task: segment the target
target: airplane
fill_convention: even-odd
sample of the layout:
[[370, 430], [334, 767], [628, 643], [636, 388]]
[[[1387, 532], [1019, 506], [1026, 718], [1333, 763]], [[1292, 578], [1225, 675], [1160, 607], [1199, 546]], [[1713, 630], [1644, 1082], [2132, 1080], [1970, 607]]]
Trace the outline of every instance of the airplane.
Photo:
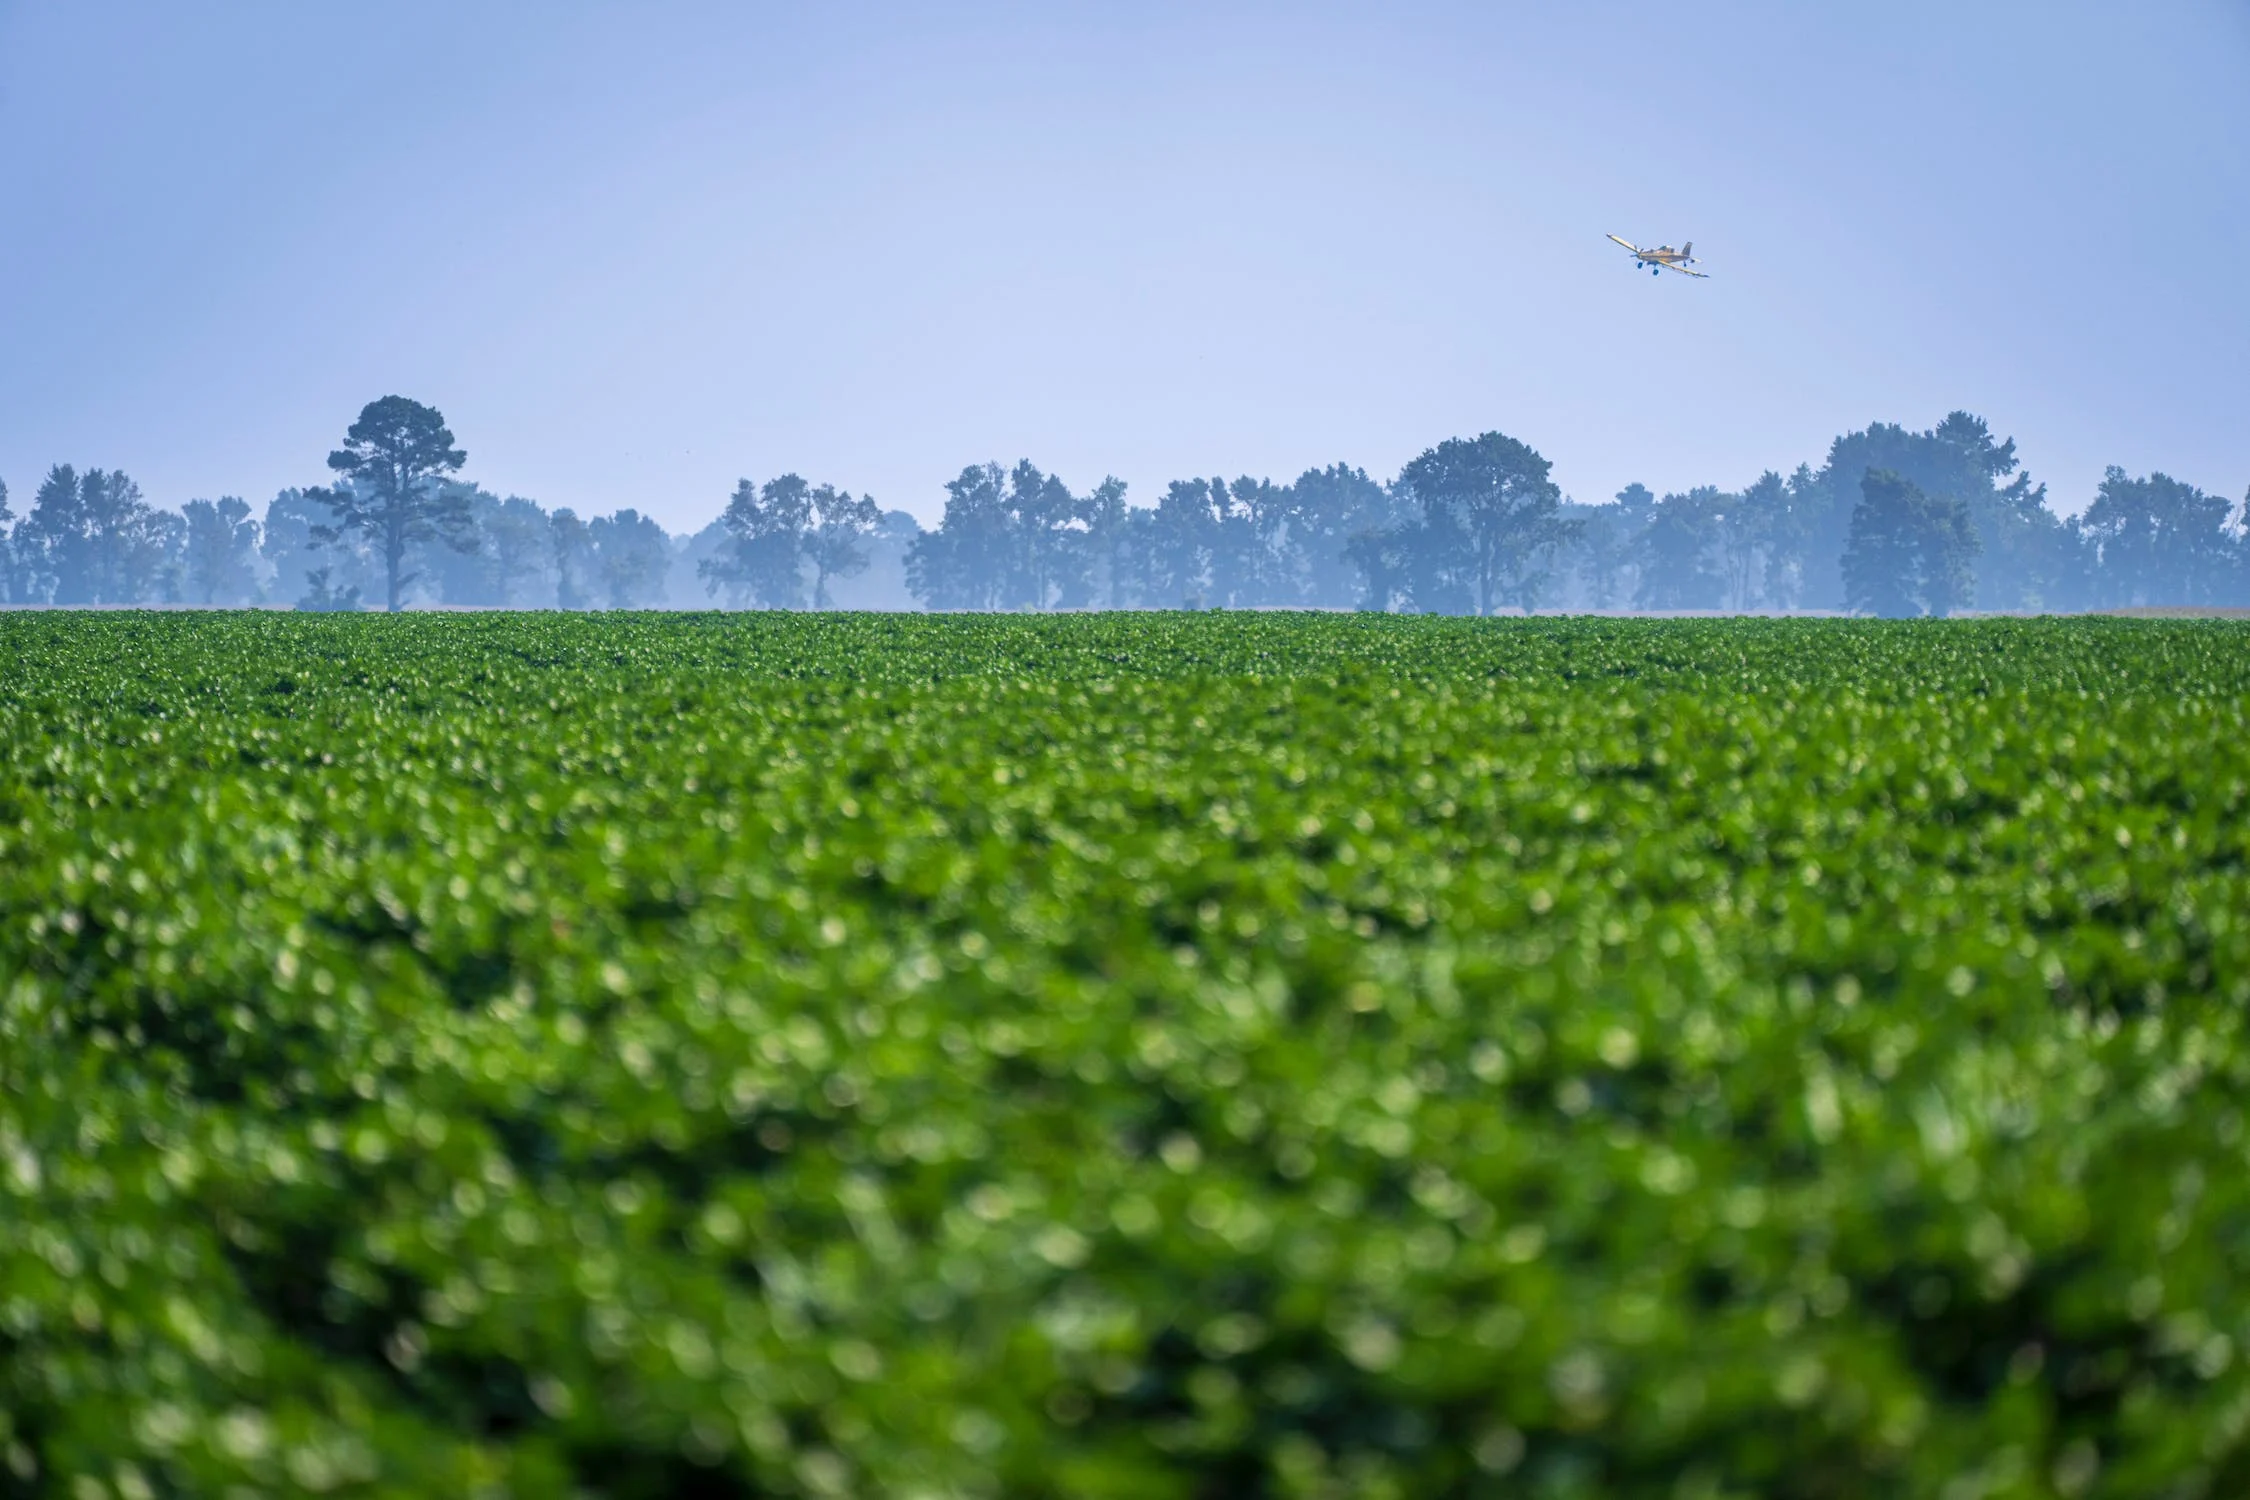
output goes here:
[[1613, 234], [1606, 237], [1627, 250], [1635, 257], [1637, 267], [1648, 267], [1653, 275], [1660, 274], [1662, 269], [1671, 269], [1690, 276], [1707, 279], [1707, 273], [1687, 269], [1695, 262], [1691, 255], [1692, 240], [1676, 250], [1667, 245], [1643, 249]]

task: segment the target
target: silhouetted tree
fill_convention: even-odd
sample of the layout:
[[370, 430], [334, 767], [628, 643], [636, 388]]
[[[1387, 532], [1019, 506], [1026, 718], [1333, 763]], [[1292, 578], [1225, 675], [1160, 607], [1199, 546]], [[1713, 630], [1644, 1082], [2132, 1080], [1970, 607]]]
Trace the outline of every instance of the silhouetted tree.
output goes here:
[[1131, 506], [1121, 507], [1116, 522], [1116, 531], [1107, 553], [1111, 570], [1112, 607], [1147, 608], [1178, 608], [1181, 598], [1166, 591], [1157, 566], [1157, 513], [1154, 507]]
[[2229, 527], [2232, 505], [2224, 499], [2158, 472], [2135, 480], [2115, 465], [2108, 468], [2094, 500], [2079, 519], [2081, 532], [2092, 548], [2111, 603], [2195, 605], [2213, 602], [2228, 588], [2237, 542]]
[[183, 567], [189, 599], [205, 605], [250, 603], [259, 592], [256, 567], [260, 529], [245, 501], [228, 495], [216, 501], [193, 499], [184, 504], [185, 541]]
[[1622, 585], [1633, 555], [1617, 504], [1566, 506], [1564, 516], [1580, 527], [1573, 542], [1558, 552], [1558, 564], [1568, 577], [1568, 595], [1584, 607], [1599, 610], [1613, 608], [1622, 595]]
[[511, 495], [480, 509], [477, 521], [479, 536], [478, 555], [486, 562], [498, 604], [510, 608], [538, 607], [555, 600], [554, 553], [549, 516], [535, 501]]
[[141, 565], [146, 570], [133, 585], [133, 599], [170, 604], [184, 602], [186, 598], [186, 581], [183, 562], [187, 538], [187, 526], [184, 517], [173, 511], [147, 508], [145, 512], [146, 541]]
[[1399, 552], [1406, 603], [1415, 611], [1428, 614], [1465, 615], [1477, 612], [1473, 578], [1467, 562], [1473, 553], [1473, 542], [1455, 511], [1442, 507], [1425, 511], [1419, 518], [1396, 526], [1389, 533]]
[[1722, 562], [1721, 518], [1735, 499], [1707, 485], [1683, 494], [1667, 494], [1654, 505], [1639, 540], [1640, 576], [1635, 598], [1639, 608], [1669, 610], [1722, 608], [1728, 584]]
[[866, 541], [881, 519], [882, 513], [871, 497], [855, 497], [824, 483], [811, 493], [811, 512], [802, 545], [804, 560], [813, 572], [812, 601], [814, 609], [831, 608], [830, 582], [861, 574], [871, 561]]
[[437, 410], [394, 394], [368, 404], [347, 433], [344, 446], [328, 455], [328, 466], [348, 481], [323, 493], [340, 529], [367, 534], [384, 567], [387, 610], [397, 612], [414, 575], [404, 569], [410, 550], [418, 543], [439, 541], [465, 552], [475, 547], [466, 492], [443, 481], [467, 459]]
[[1081, 543], [1083, 562], [1063, 603], [1072, 607], [1093, 606], [1116, 609], [1139, 602], [1134, 554], [1137, 546], [1136, 515], [1127, 502], [1126, 482], [1110, 475], [1088, 496], [1084, 506], [1085, 528]]
[[1223, 487], [1213, 480], [1211, 492], [1214, 514], [1210, 566], [1214, 602], [1227, 607], [1248, 608], [1286, 605], [1300, 602], [1299, 528], [1297, 524], [1297, 497], [1292, 489], [1244, 474]]
[[91, 573], [87, 519], [81, 501], [80, 478], [73, 465], [59, 464], [52, 467], [35, 493], [30, 510], [16, 533], [39, 597], [52, 603], [69, 604], [87, 602]]
[[0, 603], [27, 603], [25, 581], [19, 574], [16, 549], [11, 529], [14, 516], [9, 504], [9, 493], [4, 480], [0, 480]]
[[1803, 597], [1806, 584], [1806, 556], [1812, 533], [1813, 476], [1809, 466], [1802, 464], [1785, 480], [1768, 470], [1744, 496], [1756, 508], [1762, 536], [1760, 598], [1766, 605], [1785, 609], [1797, 607]]
[[611, 609], [645, 608], [662, 601], [671, 561], [667, 535], [659, 524], [629, 508], [608, 517], [595, 518], [587, 527], [595, 567]]
[[[1295, 480], [1289, 517], [1292, 562], [1299, 575], [1298, 592], [1302, 602], [1323, 607], [1365, 607], [1373, 583], [1364, 566], [1369, 556], [1351, 552], [1364, 536], [1383, 533], [1407, 519], [1407, 510], [1387, 487], [1374, 480], [1363, 470], [1339, 463], [1323, 469], [1307, 469]], [[1383, 608], [1389, 608], [1389, 591], [1397, 585], [1387, 582]]]
[[1608, 505], [1576, 507], [1570, 517], [1581, 525], [1578, 533], [1558, 554], [1575, 576], [1581, 600], [1596, 609], [1631, 604], [1646, 571], [1643, 541], [1655, 512], [1656, 496], [1637, 481], [1622, 488]]
[[1616, 494], [1614, 498], [1621, 518], [1627, 522], [1629, 530], [1636, 532], [1652, 519], [1657, 501], [1656, 495], [1646, 486], [1636, 481], [1628, 484]]
[[581, 610], [593, 608], [597, 599], [593, 552], [588, 526], [569, 508], [557, 508], [548, 518], [548, 530], [555, 587], [555, 605], [562, 610]]
[[158, 513], [144, 501], [138, 486], [121, 471], [86, 470], [82, 475], [66, 464], [53, 467], [13, 537], [34, 575], [34, 591], [60, 605], [125, 604], [162, 600], [178, 591], [179, 518]]
[[[1804, 494], [1806, 576], [1819, 577], [1830, 558], [1840, 559], [1861, 494], [1860, 481], [1871, 468], [1894, 472], [1928, 496], [1963, 502], [1978, 540], [1973, 587], [1976, 596], [1997, 607], [2037, 607], [2051, 591], [2064, 568], [2070, 543], [2065, 525], [2046, 506], [2045, 491], [2020, 470], [2013, 440], [1996, 443], [1983, 419], [1956, 410], [1934, 429], [1919, 433], [1881, 422], [1835, 439], [1826, 462]], [[1836, 597], [1823, 588], [1814, 602], [1825, 603]]]
[[1862, 480], [1862, 501], [1855, 510], [1841, 565], [1847, 607], [1885, 617], [1906, 617], [1926, 612], [1942, 617], [1966, 606], [1974, 596], [1974, 562], [1979, 545], [1964, 500], [1926, 495], [1916, 485], [1889, 470], [1870, 470]]
[[1961, 499], [1976, 539], [1971, 578], [1963, 599], [1972, 597], [2002, 608], [2036, 608], [2044, 602], [2062, 572], [2071, 546], [2065, 523], [2047, 507], [2045, 485], [2036, 485], [2017, 459], [2015, 440], [1996, 441], [1983, 418], [1958, 410], [1950, 413], [1928, 436], [1953, 471], [1951, 482], [1924, 483], [1926, 493]]
[[813, 486], [793, 472], [767, 482], [762, 489], [747, 479], [741, 480], [720, 519], [728, 538], [717, 555], [699, 564], [698, 570], [711, 594], [725, 590], [730, 604], [782, 609], [801, 608], [803, 601], [804, 542], [814, 515]]
[[1722, 608], [1739, 613], [1752, 608], [1759, 598], [1763, 562], [1766, 555], [1769, 513], [1782, 488], [1779, 476], [1768, 470], [1749, 491], [1721, 493], [1714, 521], [1717, 543], [1717, 560], [1723, 584]]
[[1364, 611], [1389, 612], [1405, 593], [1410, 550], [1410, 529], [1397, 526], [1365, 528], [1344, 543], [1344, 558], [1359, 575], [1361, 582], [1356, 607]]
[[938, 610], [986, 610], [1002, 607], [1005, 579], [999, 565], [1006, 545], [1005, 476], [996, 463], [968, 466], [946, 486], [947, 498], [940, 526], [916, 539], [907, 553], [908, 587], [927, 607]]
[[1065, 597], [1082, 591], [1088, 560], [1084, 541], [1088, 517], [1086, 504], [1057, 476], [1046, 474], [1024, 459], [1009, 472], [1001, 512], [1002, 565], [1006, 575], [1004, 603], [1037, 610], [1052, 608]]
[[1217, 549], [1226, 487], [1221, 479], [1171, 481], [1150, 515], [1147, 530], [1148, 557], [1146, 572], [1151, 602], [1166, 607], [1198, 609], [1211, 602], [1215, 591], [1211, 562]]
[[1841, 559], [1844, 601], [1850, 609], [1893, 619], [1920, 614], [1917, 583], [1920, 491], [1890, 470], [1868, 470], [1862, 480], [1863, 500], [1852, 515], [1847, 544]]
[[[1025, 460], [1006, 472], [996, 463], [969, 466], [946, 486], [948, 498], [940, 527], [915, 539], [907, 555], [908, 586], [928, 607], [940, 609], [1048, 608], [1087, 598], [1092, 588], [1094, 506], [1074, 495], [1062, 481]], [[1123, 487], [1103, 492], [1105, 505], [1123, 500]]]
[[1530, 609], [1545, 578], [1545, 565], [1557, 548], [1575, 536], [1575, 525], [1560, 518], [1561, 495], [1549, 477], [1550, 463], [1527, 445], [1495, 431], [1472, 440], [1450, 439], [1414, 459], [1401, 474], [1401, 485], [1423, 510], [1422, 542], [1438, 576], [1447, 575], [1470, 593], [1477, 614], [1489, 615], [1506, 602]]

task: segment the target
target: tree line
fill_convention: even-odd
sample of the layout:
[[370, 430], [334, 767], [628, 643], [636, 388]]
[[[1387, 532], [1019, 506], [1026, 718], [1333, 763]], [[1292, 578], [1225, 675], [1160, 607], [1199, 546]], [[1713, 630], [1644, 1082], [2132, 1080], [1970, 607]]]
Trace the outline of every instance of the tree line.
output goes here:
[[1659, 496], [1635, 483], [1603, 505], [1567, 500], [1538, 451], [1499, 432], [1438, 442], [1385, 482], [1345, 463], [1307, 470], [1288, 483], [1248, 476], [1175, 479], [1151, 505], [1133, 505], [1114, 476], [1081, 493], [1030, 462], [970, 465], [946, 485], [941, 523], [926, 531], [909, 514], [795, 474], [739, 483], [719, 516], [699, 532], [675, 537], [634, 508], [585, 518], [461, 479], [467, 456], [437, 410], [395, 395], [367, 405], [328, 458], [326, 483], [281, 491], [258, 519], [238, 496], [159, 508], [121, 471], [55, 465], [17, 516], [0, 481], [0, 604], [270, 606], [317, 610], [443, 606], [580, 609], [670, 607], [918, 607], [947, 610], [1150, 608], [1347, 608], [1483, 615], [1529, 609], [1838, 610], [1889, 616], [1944, 615], [1970, 609], [2063, 611], [2128, 605], [2250, 605], [2250, 509], [2158, 472], [2136, 478], [2112, 467], [2081, 512], [2065, 518], [1982, 419], [1959, 411], [1925, 432], [1882, 423], [1836, 437], [1821, 465], [1767, 472], [1736, 491], [1707, 486]]

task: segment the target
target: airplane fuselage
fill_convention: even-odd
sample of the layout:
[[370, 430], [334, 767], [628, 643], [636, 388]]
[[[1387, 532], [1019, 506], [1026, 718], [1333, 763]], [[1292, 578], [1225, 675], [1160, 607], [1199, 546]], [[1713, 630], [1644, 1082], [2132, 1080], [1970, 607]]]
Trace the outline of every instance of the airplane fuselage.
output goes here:
[[1653, 270], [1670, 269], [1699, 278], [1705, 274], [1687, 269], [1695, 263], [1692, 253], [1692, 243], [1677, 248], [1667, 245], [1643, 247], [1611, 234], [1608, 238], [1629, 252], [1635, 260], [1636, 268]]

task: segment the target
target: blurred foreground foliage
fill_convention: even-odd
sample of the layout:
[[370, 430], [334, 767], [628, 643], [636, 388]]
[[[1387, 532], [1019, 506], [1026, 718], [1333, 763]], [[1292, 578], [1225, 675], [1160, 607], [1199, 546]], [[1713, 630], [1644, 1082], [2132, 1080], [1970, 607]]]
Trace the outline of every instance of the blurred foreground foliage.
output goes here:
[[2250, 1043], [2250, 632], [2207, 622], [1461, 621], [1340, 616], [395, 618], [0, 615], [0, 1494], [713, 1496], [2230, 1495], [2250, 1492]]

